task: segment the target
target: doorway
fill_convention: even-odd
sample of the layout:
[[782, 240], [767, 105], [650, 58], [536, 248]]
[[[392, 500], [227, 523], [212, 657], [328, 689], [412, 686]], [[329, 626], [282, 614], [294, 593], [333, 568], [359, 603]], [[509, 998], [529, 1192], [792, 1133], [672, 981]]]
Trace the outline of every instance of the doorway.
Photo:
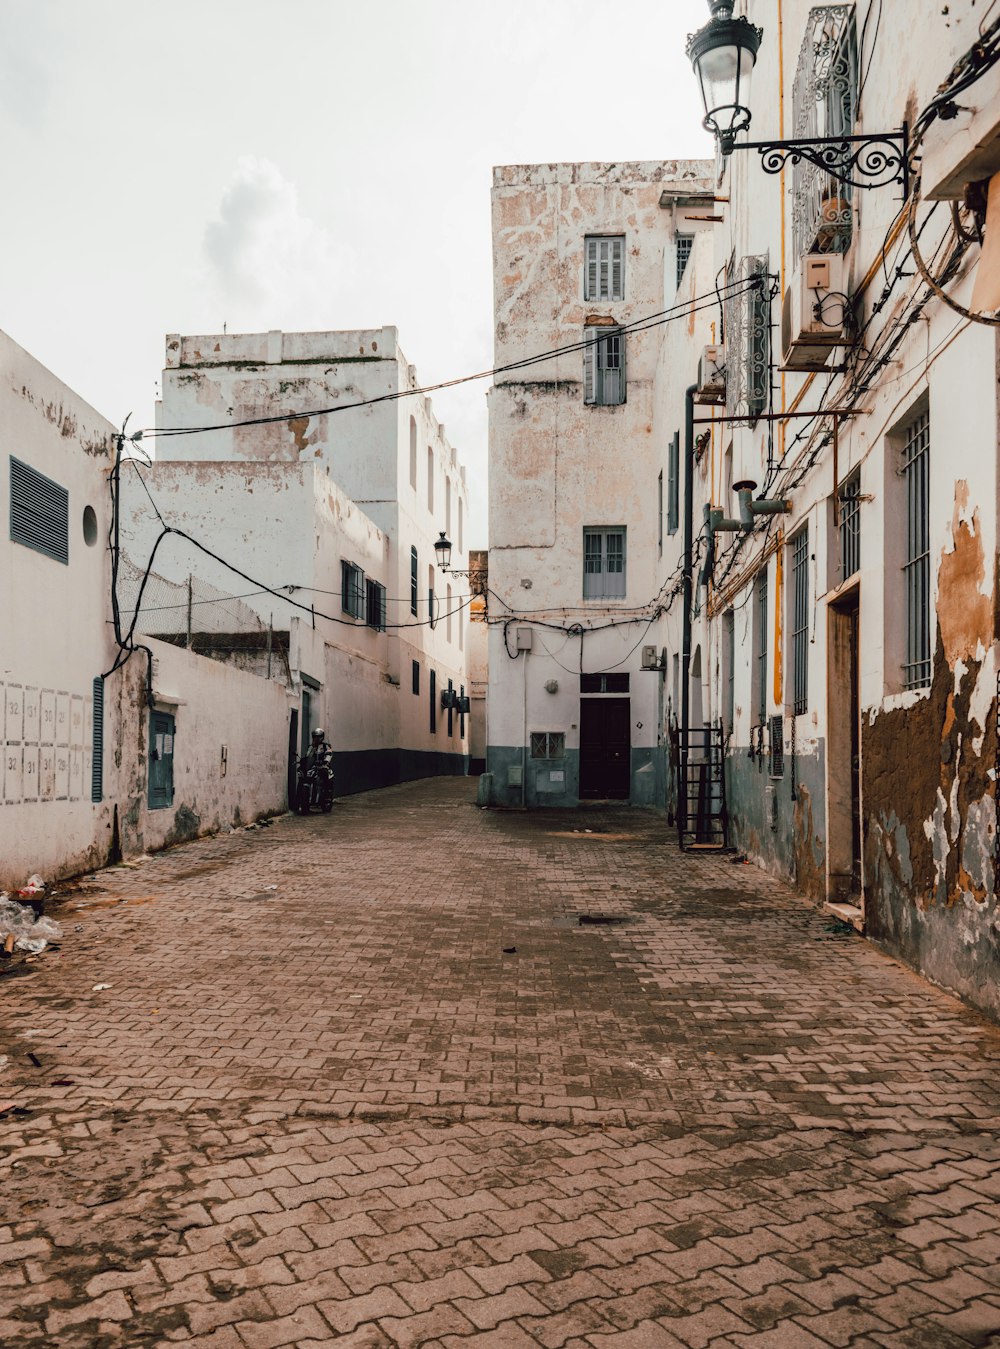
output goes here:
[[828, 608], [829, 663], [828, 672], [827, 790], [828, 800], [828, 896], [829, 901], [861, 906], [862, 896], [861, 728], [859, 672], [859, 639], [860, 591], [856, 589]]
[[630, 759], [630, 698], [606, 697], [581, 698], [580, 715], [580, 799], [603, 799], [629, 800], [630, 795], [631, 766]]

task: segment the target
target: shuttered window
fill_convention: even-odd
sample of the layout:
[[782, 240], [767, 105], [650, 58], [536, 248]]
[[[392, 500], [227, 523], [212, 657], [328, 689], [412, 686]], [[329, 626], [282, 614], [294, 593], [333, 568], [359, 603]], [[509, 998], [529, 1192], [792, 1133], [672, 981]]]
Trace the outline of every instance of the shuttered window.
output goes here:
[[371, 579], [366, 579], [366, 621], [368, 626], [380, 631], [386, 629], [386, 590], [383, 585]]
[[586, 404], [605, 406], [619, 405], [625, 402], [625, 334], [621, 328], [603, 329], [589, 326], [585, 329], [584, 366], [584, 400]]
[[10, 536], [12, 540], [64, 564], [68, 564], [68, 493], [66, 489], [10, 455]]
[[626, 593], [625, 529], [585, 528], [584, 533], [584, 563], [583, 598], [623, 598]]
[[365, 577], [363, 571], [353, 563], [342, 560], [342, 609], [355, 618], [364, 618], [366, 611]]
[[585, 272], [584, 301], [619, 301], [624, 299], [624, 270], [625, 236], [586, 236], [585, 241]]
[[418, 558], [417, 547], [411, 547], [410, 562], [410, 606], [411, 614], [415, 616], [418, 612]]
[[675, 432], [668, 451], [667, 508], [667, 528], [669, 535], [677, 532], [679, 525], [679, 432]]
[[103, 760], [104, 738], [104, 679], [98, 675], [93, 681], [92, 738], [92, 778], [91, 789], [93, 802], [100, 802], [103, 798]]
[[150, 809], [166, 808], [172, 805], [174, 797], [174, 776], [173, 772], [174, 754], [175, 722], [173, 715], [153, 710], [150, 717], [150, 738], [148, 784], [148, 804]]

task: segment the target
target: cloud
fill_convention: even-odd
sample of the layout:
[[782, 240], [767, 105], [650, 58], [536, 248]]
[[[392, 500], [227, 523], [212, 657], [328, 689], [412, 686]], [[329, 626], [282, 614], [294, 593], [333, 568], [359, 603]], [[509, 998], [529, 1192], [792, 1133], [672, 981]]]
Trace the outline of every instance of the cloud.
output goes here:
[[44, 122], [52, 94], [52, 72], [55, 65], [60, 64], [65, 51], [65, 43], [55, 27], [52, 0], [4, 0], [0, 5], [0, 106], [18, 123], [27, 128], [37, 129]]
[[213, 285], [227, 309], [230, 326], [301, 329], [330, 327], [337, 311], [337, 294], [351, 269], [346, 251], [336, 245], [328, 232], [301, 212], [296, 187], [266, 158], [242, 157], [220, 200], [219, 218], [207, 224], [204, 246]]

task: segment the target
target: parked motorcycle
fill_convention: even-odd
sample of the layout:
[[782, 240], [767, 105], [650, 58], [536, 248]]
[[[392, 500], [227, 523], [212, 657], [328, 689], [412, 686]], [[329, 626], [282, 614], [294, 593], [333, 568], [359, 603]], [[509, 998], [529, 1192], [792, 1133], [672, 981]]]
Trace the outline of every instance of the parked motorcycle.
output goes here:
[[306, 815], [314, 808], [329, 814], [334, 804], [334, 778], [331, 752], [327, 751], [315, 757], [303, 756], [299, 761], [295, 803], [294, 808], [297, 814]]

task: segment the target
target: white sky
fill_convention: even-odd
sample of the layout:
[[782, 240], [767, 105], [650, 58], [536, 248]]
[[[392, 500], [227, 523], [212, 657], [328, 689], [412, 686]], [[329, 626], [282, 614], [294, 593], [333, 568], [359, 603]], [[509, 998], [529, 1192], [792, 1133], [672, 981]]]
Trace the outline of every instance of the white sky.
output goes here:
[[[167, 0], [0, 0], [0, 140], [6, 189], [0, 229], [0, 327], [117, 425], [151, 426], [166, 333], [328, 329], [395, 325], [423, 384], [489, 367], [492, 355], [491, 166], [513, 163], [710, 156], [684, 41], [709, 18], [705, 0], [421, 0]], [[435, 409], [467, 466], [474, 495], [470, 543], [486, 543], [486, 382], [434, 397]]]

